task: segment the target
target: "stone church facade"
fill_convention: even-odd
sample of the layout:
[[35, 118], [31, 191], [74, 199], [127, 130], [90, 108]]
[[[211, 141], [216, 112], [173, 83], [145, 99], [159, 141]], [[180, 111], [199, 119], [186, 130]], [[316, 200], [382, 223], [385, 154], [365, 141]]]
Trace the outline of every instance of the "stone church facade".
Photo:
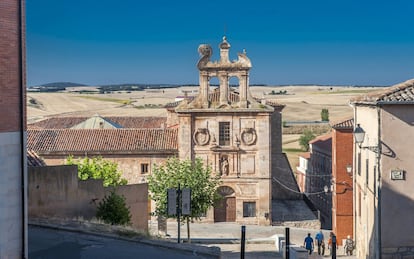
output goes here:
[[[221, 175], [222, 183], [217, 192], [223, 197], [220, 204], [209, 210], [205, 218], [207, 222], [237, 222], [245, 224], [254, 224], [267, 225], [271, 223], [272, 203], [272, 178], [278, 163], [281, 159], [281, 111], [284, 106], [259, 100], [252, 97], [249, 87], [249, 71], [252, 66], [250, 61], [245, 52], [238, 54], [238, 61], [229, 61], [229, 52], [230, 46], [225, 37], [219, 45], [220, 51], [220, 60], [211, 62], [212, 48], [205, 44], [199, 46], [200, 59], [197, 65], [199, 72], [199, 94], [194, 99], [182, 101], [175, 109], [179, 127], [178, 137], [179, 147], [179, 158], [186, 159], [202, 158], [205, 164], [211, 166], [213, 171]], [[228, 84], [232, 76], [238, 80], [239, 85], [233, 88]], [[219, 78], [219, 87], [210, 86], [211, 78]]]
[[[199, 157], [217, 173], [221, 175], [222, 183], [217, 192], [222, 196], [221, 203], [208, 210], [202, 220], [206, 222], [237, 222], [243, 224], [253, 224], [268, 225], [275, 221], [292, 220], [296, 216], [286, 209], [287, 200], [301, 200], [302, 198], [286, 156], [282, 151], [282, 126], [281, 112], [285, 106], [266, 100], [258, 100], [251, 95], [249, 87], [249, 71], [252, 65], [245, 52], [239, 53], [237, 61], [230, 61], [229, 56], [230, 45], [225, 38], [220, 44], [220, 60], [211, 62], [212, 48], [205, 44], [199, 46], [201, 57], [198, 64], [200, 82], [198, 96], [166, 105], [167, 118], [141, 117], [108, 117], [94, 116], [90, 118], [67, 117], [53, 118], [29, 125], [28, 136], [28, 149], [37, 152], [48, 165], [63, 164], [67, 155], [82, 156], [100, 156], [118, 163], [129, 183], [145, 183], [147, 175], [151, 174], [154, 164], [162, 164], [169, 156], [177, 156], [182, 159], [192, 159]], [[228, 85], [231, 79], [239, 80], [237, 86]], [[212, 79], [220, 81], [218, 86], [210, 85]]]

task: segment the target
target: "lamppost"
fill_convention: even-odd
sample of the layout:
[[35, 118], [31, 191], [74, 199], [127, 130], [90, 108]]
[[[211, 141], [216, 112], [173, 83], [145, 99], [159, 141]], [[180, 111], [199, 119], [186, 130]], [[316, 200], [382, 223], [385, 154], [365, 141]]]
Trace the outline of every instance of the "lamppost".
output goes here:
[[376, 153], [380, 152], [379, 151], [379, 147], [378, 145], [374, 146], [362, 146], [362, 144], [364, 141], [366, 133], [365, 132], [363, 128], [361, 128], [360, 124], [357, 124], [357, 126], [354, 130], [353, 135], [354, 133], [355, 142], [359, 147], [361, 149], [367, 149]]
[[353, 167], [352, 169], [352, 164], [348, 163], [346, 166], [346, 171], [348, 175], [352, 178], [353, 176], [352, 171]]

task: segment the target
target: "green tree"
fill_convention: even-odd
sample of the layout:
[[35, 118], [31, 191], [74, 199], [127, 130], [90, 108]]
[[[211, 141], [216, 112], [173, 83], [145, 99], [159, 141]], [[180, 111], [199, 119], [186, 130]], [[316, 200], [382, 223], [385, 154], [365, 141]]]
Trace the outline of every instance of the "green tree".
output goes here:
[[220, 175], [213, 175], [210, 167], [205, 167], [201, 159], [197, 157], [194, 161], [188, 160], [180, 160], [175, 157], [167, 159], [165, 165], [157, 166], [156, 164], [152, 174], [148, 178], [148, 186], [151, 199], [155, 201], [156, 205], [154, 215], [158, 216], [167, 217], [167, 189], [172, 188], [178, 188], [179, 183], [181, 188], [191, 188], [191, 214], [180, 217], [181, 222], [187, 222], [187, 234], [189, 242], [190, 240], [190, 235], [189, 222], [193, 220], [198, 220], [212, 206], [219, 198], [216, 191], [220, 184]]
[[126, 200], [124, 196], [116, 194], [114, 190], [110, 192], [109, 196], [105, 196], [103, 200], [99, 202], [97, 209], [96, 217], [102, 220], [106, 223], [114, 225], [127, 225], [131, 224], [130, 220], [131, 216], [129, 208], [126, 204]]
[[321, 120], [324, 121], [329, 121], [329, 110], [327, 108], [323, 108], [321, 111]]
[[65, 164], [70, 165], [78, 165], [78, 178], [82, 180], [93, 179], [102, 179], [104, 187], [110, 186], [127, 185], [127, 180], [121, 177], [122, 173], [118, 171], [118, 167], [117, 163], [107, 160], [106, 160], [101, 157], [95, 157], [91, 159], [88, 157], [81, 159], [74, 160], [72, 156], [68, 156]]
[[315, 136], [313, 132], [309, 130], [305, 130], [301, 136], [300, 136], [299, 140], [299, 144], [305, 151], [309, 151], [309, 141], [310, 141], [315, 138]]

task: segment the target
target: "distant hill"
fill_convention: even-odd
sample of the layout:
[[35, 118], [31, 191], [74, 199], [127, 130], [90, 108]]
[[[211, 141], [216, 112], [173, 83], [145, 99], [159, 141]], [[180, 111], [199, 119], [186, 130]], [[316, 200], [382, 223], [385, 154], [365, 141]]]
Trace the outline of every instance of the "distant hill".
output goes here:
[[87, 85], [77, 83], [67, 82], [56, 82], [52, 83], [49, 83], [41, 85], [36, 86], [32, 86], [28, 87], [27, 91], [32, 92], [54, 92], [65, 91], [67, 87], [78, 87], [85, 86]]
[[56, 87], [56, 88], [60, 88], [65, 87], [63, 88], [70, 87], [74, 87], [87, 86], [84, 84], [69, 82], [51, 82], [53, 83], [49, 83], [40, 85], [41, 86], [53, 88]]

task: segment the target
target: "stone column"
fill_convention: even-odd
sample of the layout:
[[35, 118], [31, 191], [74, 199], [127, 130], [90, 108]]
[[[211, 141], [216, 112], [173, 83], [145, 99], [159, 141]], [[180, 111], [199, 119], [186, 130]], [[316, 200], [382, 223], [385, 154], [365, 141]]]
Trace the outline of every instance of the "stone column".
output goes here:
[[227, 105], [228, 103], [228, 97], [229, 79], [227, 73], [223, 72], [221, 72], [219, 73], [220, 87], [220, 105]]
[[208, 72], [204, 71], [200, 71], [199, 76], [200, 91], [199, 95], [201, 96], [201, 103], [203, 108], [208, 108], [209, 104], [208, 103], [209, 85], [208, 83], [209, 79]]
[[239, 82], [240, 100], [239, 107], [242, 108], [247, 108], [247, 100], [248, 82], [248, 75], [247, 73], [240, 76], [239, 77]]

